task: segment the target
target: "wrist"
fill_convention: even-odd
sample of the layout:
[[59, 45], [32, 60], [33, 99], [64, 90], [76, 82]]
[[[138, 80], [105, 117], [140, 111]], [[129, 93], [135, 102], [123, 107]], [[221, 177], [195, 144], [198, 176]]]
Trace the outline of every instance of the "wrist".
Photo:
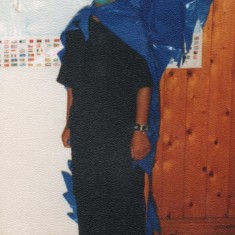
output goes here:
[[134, 136], [143, 136], [143, 135], [147, 136], [147, 131], [140, 131], [134, 130], [133, 133]]

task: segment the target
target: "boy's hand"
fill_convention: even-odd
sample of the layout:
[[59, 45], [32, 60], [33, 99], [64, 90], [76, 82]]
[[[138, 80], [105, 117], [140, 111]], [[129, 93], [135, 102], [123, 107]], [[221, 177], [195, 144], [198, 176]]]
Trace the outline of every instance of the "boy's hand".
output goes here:
[[148, 138], [146, 134], [140, 131], [134, 131], [132, 138], [131, 145], [131, 154], [133, 159], [138, 160], [142, 160], [151, 150], [151, 146]]
[[62, 136], [61, 136], [64, 147], [70, 148], [71, 147], [70, 142], [70, 129], [66, 127], [65, 127], [63, 131]]

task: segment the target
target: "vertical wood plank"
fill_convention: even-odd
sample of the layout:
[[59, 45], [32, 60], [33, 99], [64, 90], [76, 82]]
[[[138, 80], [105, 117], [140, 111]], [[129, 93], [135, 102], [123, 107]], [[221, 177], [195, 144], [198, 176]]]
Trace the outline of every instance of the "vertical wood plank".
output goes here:
[[[232, 96], [232, 111], [231, 116], [232, 114], [231, 127], [231, 133], [230, 152], [230, 161], [229, 180], [229, 199], [228, 203], [229, 211], [229, 216], [231, 217], [235, 217], [235, 37], [233, 43], [234, 47], [233, 52], [233, 64], [232, 83], [232, 91], [233, 89]], [[235, 22], [235, 17], [235, 13], [233, 17], [230, 21]], [[235, 23], [234, 24], [234, 29], [233, 29], [235, 32]]]
[[208, 133], [208, 110], [209, 88], [210, 66], [211, 39], [212, 17], [212, 10], [211, 8], [209, 16], [203, 31], [203, 48], [202, 69], [188, 69], [187, 74], [188, 79], [187, 100], [186, 123], [186, 134], [185, 167], [185, 183], [184, 190], [185, 194], [184, 201], [185, 208], [184, 209], [184, 217], [186, 218], [205, 217], [206, 213], [206, 195], [207, 177], [206, 173], [207, 169], [207, 143], [206, 141]]
[[159, 139], [157, 143], [156, 154], [155, 158], [156, 160], [152, 173], [152, 185], [153, 195], [155, 202], [157, 206], [158, 212], [159, 217], [163, 217], [162, 207], [162, 203], [163, 179], [163, 151], [162, 146], [163, 142], [162, 137], [164, 132], [163, 119], [163, 107], [164, 83], [164, 75], [163, 73], [163, 77], [160, 82], [160, 108], [161, 117], [160, 128], [160, 132]]
[[185, 135], [185, 108], [186, 104], [185, 102], [187, 83], [186, 74], [186, 70], [181, 70], [173, 69], [166, 71], [164, 78], [163, 116], [162, 122], [163, 120], [164, 132], [162, 137], [163, 139], [163, 162], [163, 179], [162, 198], [164, 199], [162, 202], [162, 216], [166, 218], [183, 218], [183, 200], [182, 200], [184, 193], [183, 194], [184, 185], [184, 157]]
[[207, 217], [222, 217], [227, 216], [228, 212], [227, 204], [228, 188], [229, 156], [230, 133], [231, 123], [231, 92], [232, 84], [231, 80], [232, 62], [232, 57], [230, 45], [233, 43], [233, 33], [231, 29], [231, 24], [230, 20], [233, 18], [234, 10], [234, 0], [228, 0], [224, 1], [218, 0], [214, 0], [214, 10], [212, 40], [211, 65], [210, 90], [209, 111], [209, 124], [208, 147], [208, 187], [207, 210]]
[[[163, 169], [162, 164], [162, 137], [164, 128], [163, 127], [163, 122], [161, 121], [160, 124], [159, 137], [156, 148], [155, 163], [152, 172], [152, 188], [153, 196], [155, 203], [157, 211], [156, 211], [160, 219], [161, 216], [162, 218], [162, 185], [163, 187], [162, 180]], [[163, 106], [163, 97], [164, 83], [164, 79], [162, 78], [160, 82], [160, 86], [159, 90], [160, 94], [160, 106], [161, 110], [160, 111], [161, 119], [162, 121], [163, 117], [163, 110], [162, 112]], [[147, 196], [147, 192], [150, 188], [145, 187], [145, 197]], [[149, 180], [147, 176], [146, 177], [145, 183], [149, 182]], [[157, 234], [156, 232], [153, 234]], [[164, 73], [163, 76], [164, 78]]]

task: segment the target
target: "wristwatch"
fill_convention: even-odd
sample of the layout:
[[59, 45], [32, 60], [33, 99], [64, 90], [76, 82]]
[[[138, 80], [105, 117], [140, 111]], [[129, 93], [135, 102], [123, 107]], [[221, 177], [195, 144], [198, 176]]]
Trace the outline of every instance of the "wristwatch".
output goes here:
[[146, 124], [142, 125], [142, 124], [135, 123], [134, 128], [134, 130], [138, 131], [147, 132], [148, 130], [148, 125]]

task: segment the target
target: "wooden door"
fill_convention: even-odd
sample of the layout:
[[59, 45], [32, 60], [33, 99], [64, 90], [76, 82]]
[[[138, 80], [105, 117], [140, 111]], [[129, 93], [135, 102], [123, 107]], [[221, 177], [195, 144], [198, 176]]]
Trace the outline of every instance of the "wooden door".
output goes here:
[[208, 19], [203, 32], [203, 54], [202, 69], [167, 69], [161, 81], [161, 127], [156, 156], [157, 160], [153, 170], [153, 190], [164, 234], [209, 235], [235, 235], [235, 58], [235, 0], [214, 0]]

